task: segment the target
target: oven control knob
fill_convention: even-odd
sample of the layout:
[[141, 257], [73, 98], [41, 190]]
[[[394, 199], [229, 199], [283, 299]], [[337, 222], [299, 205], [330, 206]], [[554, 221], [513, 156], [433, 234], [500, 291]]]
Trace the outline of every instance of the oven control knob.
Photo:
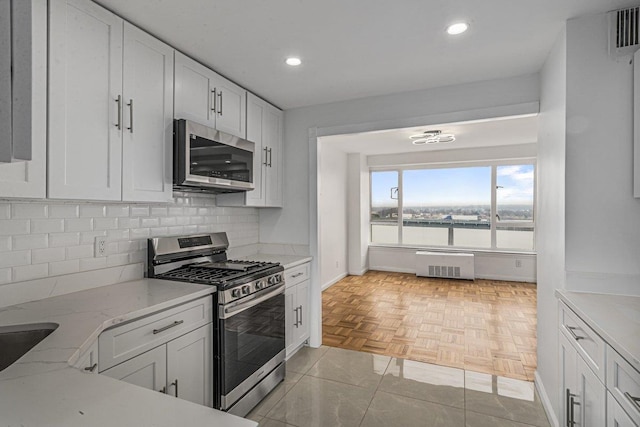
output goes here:
[[233, 289], [231, 293], [231, 296], [235, 298], [241, 296], [241, 289]]
[[246, 285], [242, 286], [242, 294], [245, 295], [249, 294], [250, 290], [250, 286], [249, 285]]
[[256, 288], [259, 289], [265, 289], [263, 288], [267, 287], [267, 283], [265, 281], [261, 280], [256, 283]]
[[269, 284], [273, 285], [273, 284], [277, 283], [276, 278], [276, 276], [270, 276], [268, 280]]

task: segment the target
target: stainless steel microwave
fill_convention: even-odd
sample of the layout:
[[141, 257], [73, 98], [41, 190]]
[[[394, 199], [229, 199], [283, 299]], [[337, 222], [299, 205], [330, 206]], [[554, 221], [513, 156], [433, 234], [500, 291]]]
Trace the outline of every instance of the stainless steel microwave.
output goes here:
[[188, 120], [180, 119], [174, 121], [174, 189], [181, 191], [193, 191], [219, 193], [246, 191], [254, 190], [253, 173], [253, 159], [255, 147], [254, 143], [246, 140], [199, 124]]

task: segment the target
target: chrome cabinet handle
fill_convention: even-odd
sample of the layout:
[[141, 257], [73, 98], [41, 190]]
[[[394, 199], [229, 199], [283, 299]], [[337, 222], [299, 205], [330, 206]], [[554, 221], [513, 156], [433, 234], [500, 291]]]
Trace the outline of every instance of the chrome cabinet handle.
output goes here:
[[85, 371], [93, 373], [99, 364], [95, 363], [92, 365], [84, 368]]
[[629, 392], [625, 392], [624, 395], [627, 399], [629, 399], [634, 406], [639, 410], [640, 410], [640, 397], [636, 397], [632, 396]]
[[158, 329], [154, 329], [153, 332], [153, 334], [157, 334], [165, 331], [169, 329], [184, 323], [183, 319], [179, 321], [174, 321], [173, 323]]
[[120, 131], [122, 127], [121, 121], [122, 117], [122, 96], [118, 95], [117, 99], [114, 101], [116, 102], [118, 106], [117, 115], [117, 124], [115, 125]]
[[268, 147], [264, 147], [263, 149], [265, 153], [264, 157], [264, 161], [263, 165], [268, 166]]
[[293, 278], [299, 277], [300, 276], [304, 274], [303, 272], [299, 272], [301, 273], [297, 273], [291, 276]]
[[580, 405], [581, 404], [573, 399], [577, 396], [574, 394], [569, 393], [570, 403], [570, 427], [576, 424], [574, 411], [575, 407]]
[[570, 409], [571, 397], [571, 393], [569, 388], [567, 388], [565, 394], [565, 417], [566, 421], [565, 423], [565, 427], [571, 427]]
[[222, 91], [220, 91], [218, 92], [219, 102], [219, 106], [218, 113], [221, 117], [223, 114], [223, 95]]
[[215, 114], [217, 108], [216, 95], [216, 88], [214, 88], [211, 92], [212, 96], [212, 100], [210, 100], [211, 106], [211, 112], [212, 110]]
[[130, 118], [130, 124], [128, 128], [127, 129], [131, 132], [129, 133], [133, 133], [133, 99], [130, 99], [130, 101], [127, 105], [130, 109], [130, 115], [129, 120]]
[[300, 324], [302, 327], [303, 323], [303, 306], [301, 305], [299, 306], [300, 314]]
[[269, 148], [269, 167], [272, 167], [272, 150], [273, 149]]
[[574, 330], [580, 328], [568, 326], [567, 327], [568, 330], [572, 336], [576, 341], [581, 340], [586, 338], [575, 334]]
[[175, 380], [175, 381], [170, 384], [170, 386], [175, 386], [175, 397], [179, 397], [178, 386], [178, 379]]
[[299, 325], [299, 316], [298, 307], [296, 307], [294, 311], [295, 311], [296, 315], [296, 321], [294, 325], [297, 328]]
[[158, 392], [166, 394], [166, 386], [165, 386], [160, 390], [158, 390]]

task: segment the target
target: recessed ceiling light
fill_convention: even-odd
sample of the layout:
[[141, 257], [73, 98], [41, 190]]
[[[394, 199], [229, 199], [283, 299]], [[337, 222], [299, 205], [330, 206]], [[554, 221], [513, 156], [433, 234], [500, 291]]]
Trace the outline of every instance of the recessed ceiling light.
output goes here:
[[463, 33], [468, 30], [469, 26], [467, 23], [461, 22], [459, 23], [455, 23], [447, 27], [447, 30], [446, 30], [449, 35], [457, 35]]
[[301, 65], [301, 59], [297, 57], [288, 57], [285, 62], [286, 62], [287, 65], [293, 66], [297, 66]]

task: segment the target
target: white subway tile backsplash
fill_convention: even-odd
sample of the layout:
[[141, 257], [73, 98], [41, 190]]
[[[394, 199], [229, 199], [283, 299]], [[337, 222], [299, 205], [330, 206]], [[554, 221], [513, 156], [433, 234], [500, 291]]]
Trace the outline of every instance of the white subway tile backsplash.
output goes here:
[[49, 218], [75, 218], [79, 216], [79, 206], [70, 204], [66, 205], [49, 205]]
[[95, 238], [99, 236], [105, 236], [107, 235], [107, 231], [103, 230], [99, 231], [82, 232], [80, 235], [80, 244], [95, 244]]
[[120, 217], [128, 217], [129, 215], [129, 206], [117, 205], [113, 205], [115, 206], [107, 206], [107, 210], [106, 213], [107, 217], [113, 218]]
[[65, 260], [66, 254], [65, 248], [61, 247], [54, 247], [56, 248], [36, 249], [32, 250], [32, 262], [35, 264], [59, 261]]
[[31, 255], [30, 251], [13, 251], [11, 252], [4, 252], [0, 258], [0, 268], [12, 267], [30, 264], [31, 260]]
[[49, 263], [49, 276], [57, 276], [59, 275], [75, 273], [80, 271], [79, 260], [69, 260], [63, 261]]
[[[31, 249], [46, 248], [48, 245], [48, 234], [34, 234], [30, 235], [25, 235], [13, 236], [13, 242], [12, 247], [14, 250]], [[0, 242], [0, 248], [1, 246], [1, 240]]]
[[93, 230], [94, 225], [93, 221], [95, 220], [92, 218], [74, 218], [70, 219], [65, 219], [65, 231], [69, 232], [80, 231], [88, 231]]
[[49, 235], [49, 247], [63, 247], [67, 246], [78, 245], [80, 241], [80, 233], [76, 232], [72, 233], [53, 233]]
[[32, 265], [27, 265], [18, 267], [14, 267], [12, 270], [13, 280], [17, 282], [36, 279], [46, 277], [49, 275], [48, 264], [34, 264]]
[[89, 258], [94, 256], [94, 246], [90, 244], [85, 245], [71, 246], [66, 248], [66, 259], [76, 259]]
[[10, 251], [12, 248], [12, 237], [10, 236], [0, 236], [0, 252]]
[[104, 230], [117, 229], [118, 227], [117, 219], [115, 218], [95, 218], [94, 221], [94, 229], [97, 230]]
[[50, 233], [61, 232], [65, 231], [64, 226], [64, 219], [39, 219], [35, 220], [31, 220], [31, 233]]
[[7, 235], [11, 235], [30, 234], [30, 221], [21, 219], [22, 220], [0, 220], [0, 236]]
[[[55, 287], [57, 293], [64, 293], [97, 286], [103, 284], [101, 280], [75, 283], [88, 274], [102, 278], [108, 271], [111, 276], [105, 283], [112, 283], [140, 278], [146, 261], [147, 237], [227, 231], [232, 246], [257, 247], [259, 238], [258, 210], [254, 208], [216, 208], [213, 197], [193, 197], [187, 194], [180, 194], [174, 201], [169, 203], [139, 204], [97, 203], [93, 202], [37, 201], [0, 202], [0, 284], [10, 284], [12, 291], [11, 301], [20, 301], [28, 295], [38, 281], [45, 277], [68, 275], [70, 282], [57, 280], [47, 284]], [[96, 236], [107, 236], [107, 257], [95, 257], [94, 245]], [[23, 296], [14, 294], [18, 290], [24, 280], [25, 292]], [[49, 289], [37, 294], [43, 297], [49, 296]]]
[[104, 217], [105, 215], [106, 208], [104, 205], [92, 204], [86, 204], [84, 205], [80, 205], [80, 217]]
[[10, 219], [11, 217], [11, 205], [9, 204], [0, 204], [0, 220], [5, 219]]
[[4, 269], [0, 269], [0, 285], [10, 283], [12, 280], [12, 273], [10, 268], [2, 268]]
[[150, 210], [149, 206], [132, 206], [131, 209], [131, 216], [134, 217], [145, 217], [149, 216], [149, 210]]
[[32, 219], [37, 218], [48, 218], [48, 209], [47, 205], [43, 204], [23, 203], [17, 203], [13, 205], [13, 209], [12, 218], [18, 219], [23, 218], [28, 218]]

